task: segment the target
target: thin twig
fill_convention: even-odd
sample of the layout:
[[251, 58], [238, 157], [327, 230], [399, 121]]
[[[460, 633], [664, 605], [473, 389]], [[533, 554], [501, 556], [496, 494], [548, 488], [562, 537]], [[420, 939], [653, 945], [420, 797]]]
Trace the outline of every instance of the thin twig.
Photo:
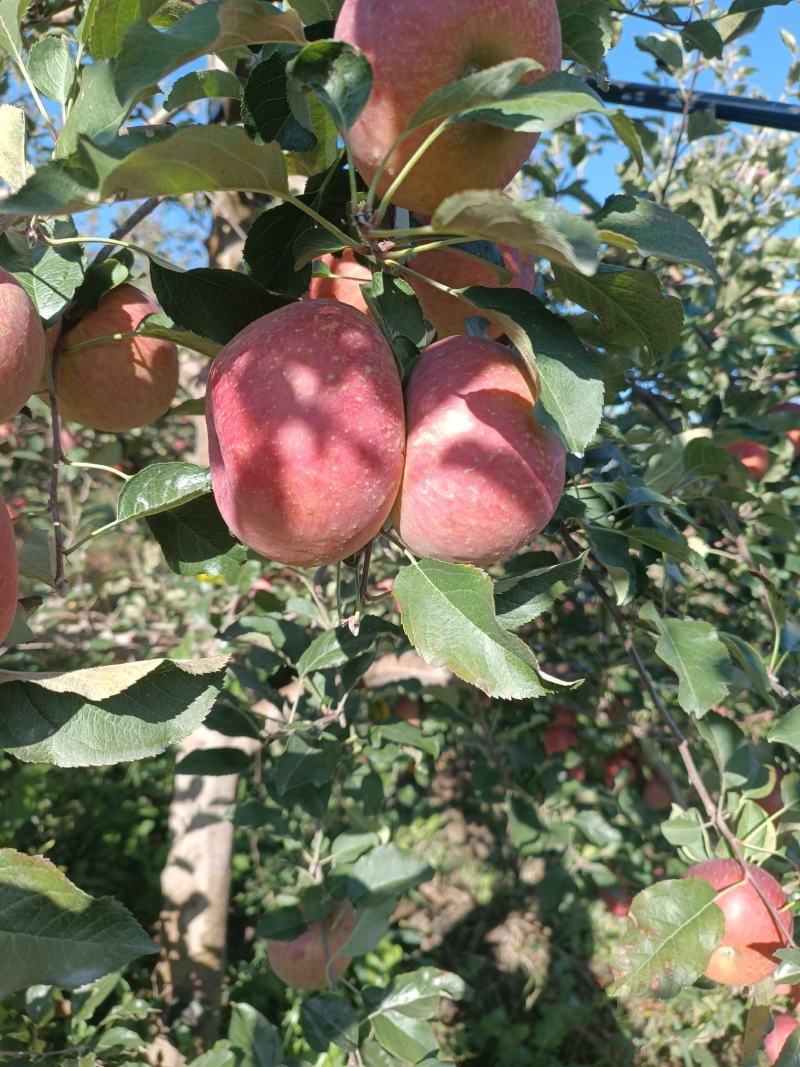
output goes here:
[[57, 389], [60, 353], [59, 346], [56, 346], [48, 366], [49, 402], [51, 415], [52, 443], [50, 488], [48, 504], [48, 511], [52, 519], [55, 549], [55, 566], [54, 585], [59, 595], [65, 597], [70, 587], [65, 575], [65, 564], [66, 554], [58, 500], [60, 467], [64, 457], [61, 445], [60, 422], [57, 397]]
[[[156, 209], [163, 200], [158, 197], [152, 197], [144, 202], [134, 211], [111, 233], [110, 238], [114, 240], [121, 240]], [[93, 261], [93, 265], [96, 266], [102, 263], [111, 256], [115, 246], [109, 245], [100, 250]]]

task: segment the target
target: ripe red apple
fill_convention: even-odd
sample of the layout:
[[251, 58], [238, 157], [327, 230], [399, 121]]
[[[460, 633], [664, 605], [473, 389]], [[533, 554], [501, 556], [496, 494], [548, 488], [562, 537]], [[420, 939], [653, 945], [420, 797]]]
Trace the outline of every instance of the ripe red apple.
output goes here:
[[[420, 273], [451, 288], [478, 286], [495, 288], [502, 287], [495, 270], [487, 263], [475, 258], [469, 258], [450, 249], [444, 248], [420, 253], [409, 261], [409, 266]], [[408, 278], [409, 283], [415, 291], [425, 317], [436, 330], [439, 340], [449, 336], [466, 334], [465, 318], [483, 315], [480, 309], [414, 278]], [[499, 250], [506, 268], [513, 276], [507, 287], [521, 288], [531, 292], [536, 282], [535, 260], [533, 256], [502, 245]], [[488, 328], [488, 335], [497, 339], [504, 331], [493, 324]]]
[[302, 935], [291, 941], [267, 941], [267, 955], [271, 966], [276, 975], [287, 985], [298, 990], [311, 991], [324, 989], [335, 983], [349, 966], [351, 957], [338, 954], [351, 935], [355, 924], [355, 913], [350, 901], [345, 899], [335, 904], [329, 916], [321, 922], [312, 923]]
[[178, 382], [178, 358], [176, 345], [166, 341], [142, 337], [113, 340], [98, 340], [97, 344], [77, 348], [86, 342], [134, 330], [145, 317], [158, 311], [158, 306], [134, 286], [126, 284], [105, 293], [97, 309], [89, 311], [62, 339], [57, 391], [61, 416], [97, 430], [120, 432], [149, 424], [165, 413], [175, 395]]
[[577, 724], [577, 718], [575, 712], [567, 706], [561, 705], [553, 705], [551, 711], [551, 720], [554, 725], [563, 726], [574, 728]]
[[407, 390], [407, 430], [406, 461], [401, 490], [393, 511], [394, 526], [413, 553], [446, 561], [486, 565], [499, 561], [527, 544], [550, 521], [564, 490], [566, 452], [560, 438], [534, 421], [535, 394], [520, 359], [511, 350], [484, 338], [454, 336], [428, 347], [410, 377]]
[[729, 454], [737, 459], [746, 470], [750, 478], [755, 481], [759, 481], [763, 479], [767, 472], [769, 464], [769, 458], [768, 449], [763, 444], [744, 439], [742, 439], [726, 446], [726, 450]]
[[406, 696], [399, 696], [394, 704], [393, 713], [396, 717], [413, 725], [419, 726], [421, 722], [421, 711], [420, 704], [416, 701]]
[[615, 790], [619, 781], [619, 786], [632, 784], [638, 777], [638, 769], [633, 758], [623, 750], [606, 758], [603, 765], [603, 780], [607, 789]]
[[[795, 400], [785, 402], [771, 409], [769, 413], [790, 413], [800, 416], [800, 401]], [[796, 454], [800, 455], [800, 429], [794, 429], [787, 431], [787, 438], [792, 442]]]
[[570, 749], [578, 747], [578, 738], [576, 733], [572, 728], [552, 723], [546, 730], [544, 736], [544, 746], [547, 756], [565, 752]]
[[[349, 136], [358, 170], [368, 182], [421, 102], [432, 92], [472, 72], [513, 58], [528, 57], [537, 60], [543, 68], [528, 77], [532, 82], [560, 68], [562, 50], [559, 18], [555, 0], [393, 0], [345, 0], [336, 25], [336, 36], [363, 51], [371, 64], [375, 81], [367, 104]], [[466, 189], [502, 188], [512, 179], [533, 150], [539, 135], [509, 132], [480, 122], [455, 123], [427, 151], [394, 197], [395, 203], [418, 213], [432, 214], [443, 198]], [[406, 139], [392, 155], [378, 188], [382, 194], [433, 129], [430, 123]]]
[[769, 815], [774, 815], [784, 806], [781, 791], [781, 782], [784, 776], [784, 772], [779, 769], [775, 769], [775, 779], [773, 787], [769, 794], [756, 800], [756, 803]]
[[0, 423], [17, 413], [30, 397], [36, 388], [45, 366], [45, 335], [40, 318], [32, 302], [23, 288], [9, 273], [0, 268]]
[[619, 890], [602, 892], [601, 896], [609, 912], [616, 917], [623, 918], [628, 917], [632, 901], [632, 897], [628, 893]]
[[800, 1021], [795, 1016], [787, 1014], [774, 1015], [772, 1029], [764, 1039], [764, 1047], [768, 1061], [773, 1066], [779, 1058], [784, 1046], [793, 1032], [800, 1026]]
[[689, 869], [684, 876], [702, 878], [718, 891], [734, 886], [731, 890], [718, 896], [716, 900], [724, 915], [724, 931], [720, 946], [713, 952], [705, 973], [712, 980], [731, 986], [754, 984], [768, 977], [779, 964], [773, 953], [786, 944], [786, 933], [793, 930], [792, 914], [785, 910], [787, 898], [780, 885], [769, 873], [749, 864], [747, 869], [780, 917], [780, 928], [751, 882], [742, 880], [740, 864], [734, 859], [716, 859], [703, 861]]
[[369, 316], [371, 314], [360, 289], [361, 285], [371, 280], [372, 274], [370, 268], [358, 262], [352, 249], [345, 249], [340, 257], [330, 254], [323, 255], [318, 261], [326, 266], [330, 272], [330, 276], [312, 276], [307, 295], [311, 299], [332, 299], [348, 305]]
[[2, 644], [11, 629], [16, 611], [18, 595], [18, 570], [15, 540], [10, 516], [2, 496], [0, 496], [0, 644]]
[[392, 351], [376, 326], [357, 310], [335, 301], [319, 300], [292, 304], [260, 318], [241, 331], [218, 355], [209, 374], [206, 404], [213, 491], [223, 517], [242, 542], [268, 558], [298, 567], [337, 562], [357, 552], [380, 531], [396, 496], [403, 467], [404, 423], [402, 389]]
[[662, 809], [670, 806], [672, 802], [672, 795], [667, 785], [662, 778], [655, 774], [651, 774], [644, 786], [642, 793], [643, 802], [650, 807], [657, 809]]

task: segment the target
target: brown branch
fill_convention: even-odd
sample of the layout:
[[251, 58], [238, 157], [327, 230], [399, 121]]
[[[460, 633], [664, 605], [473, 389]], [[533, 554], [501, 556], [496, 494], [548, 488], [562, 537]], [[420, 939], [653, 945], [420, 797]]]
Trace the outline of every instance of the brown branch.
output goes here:
[[[109, 235], [112, 240], [121, 240], [126, 236], [141, 222], [147, 217], [163, 202], [161, 198], [153, 197], [144, 202], [134, 211]], [[107, 245], [96, 255], [92, 265], [97, 266], [109, 258], [116, 250], [114, 246]]]
[[665, 411], [660, 398], [647, 390], [634, 381], [629, 381], [630, 388], [634, 396], [645, 404], [652, 412], [656, 418], [668, 431], [672, 436], [676, 432], [671, 421]]
[[48, 509], [53, 525], [55, 552], [55, 567], [54, 584], [59, 596], [66, 596], [69, 586], [65, 574], [65, 565], [66, 553], [58, 499], [60, 467], [64, 457], [61, 446], [60, 421], [57, 396], [57, 389], [60, 355], [60, 346], [56, 345], [48, 365], [49, 402], [51, 417], [52, 441], [50, 488], [48, 504]]

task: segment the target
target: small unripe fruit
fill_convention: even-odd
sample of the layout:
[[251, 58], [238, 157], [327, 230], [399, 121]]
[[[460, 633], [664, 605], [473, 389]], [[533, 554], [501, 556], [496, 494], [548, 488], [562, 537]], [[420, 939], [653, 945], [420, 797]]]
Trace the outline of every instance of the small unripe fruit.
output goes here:
[[[178, 358], [176, 345], [166, 341], [143, 337], [100, 340], [114, 335], [133, 331], [143, 319], [159, 310], [158, 306], [133, 285], [124, 284], [104, 294], [97, 309], [88, 312], [62, 339], [58, 371], [57, 392], [61, 417], [101, 431], [122, 432], [151, 423], [166, 412], [175, 395], [178, 383]], [[78, 347], [97, 338], [97, 344]]]
[[726, 446], [726, 451], [740, 462], [747, 472], [749, 478], [755, 481], [761, 481], [766, 474], [769, 466], [769, 458], [768, 449], [762, 444], [745, 439], [742, 439]]
[[223, 517], [243, 543], [270, 559], [297, 566], [321, 565], [345, 559], [363, 548], [380, 530], [396, 497], [403, 466], [404, 418], [401, 382], [391, 350], [376, 326], [356, 310], [333, 300], [298, 302], [256, 320], [237, 335], [218, 355], [209, 374], [206, 409], [213, 491]]
[[18, 595], [18, 569], [15, 540], [10, 516], [2, 496], [0, 496], [0, 645], [4, 642], [9, 633], [15, 617]]
[[312, 923], [302, 935], [291, 941], [267, 941], [267, 955], [273, 971], [287, 985], [298, 990], [311, 991], [324, 989], [338, 981], [351, 962], [351, 957], [339, 953], [352, 934], [355, 923], [355, 913], [351, 903], [346, 899], [336, 904], [328, 917], [321, 922]]
[[720, 946], [713, 952], [705, 972], [707, 977], [722, 984], [733, 986], [756, 984], [771, 975], [779, 963], [773, 953], [786, 945], [786, 935], [793, 931], [792, 915], [786, 910], [787, 898], [780, 885], [770, 874], [750, 864], [746, 865], [749, 875], [755, 880], [774, 911], [779, 915], [780, 927], [776, 922], [769, 908], [751, 882], [742, 880], [742, 871], [738, 861], [731, 859], [705, 860], [689, 869], [684, 876], [702, 878], [718, 891], [736, 886], [717, 897], [715, 901], [724, 914], [724, 930]]
[[0, 422], [3, 422], [18, 412], [35, 390], [45, 367], [45, 337], [41, 321], [33, 304], [25, 291], [9, 273], [0, 268]]
[[407, 387], [407, 431], [406, 460], [401, 489], [393, 511], [393, 523], [411, 552], [443, 561], [487, 565], [503, 559], [524, 546], [550, 521], [564, 490], [566, 451], [558, 436], [536, 423], [533, 412], [536, 397], [520, 360], [508, 348], [479, 337], [453, 337], [429, 346], [412, 372]]
[[800, 1026], [800, 1021], [794, 1016], [787, 1014], [781, 1014], [774, 1017], [772, 1030], [766, 1036], [764, 1040], [764, 1048], [769, 1062], [772, 1066], [778, 1061], [784, 1046], [793, 1032]]

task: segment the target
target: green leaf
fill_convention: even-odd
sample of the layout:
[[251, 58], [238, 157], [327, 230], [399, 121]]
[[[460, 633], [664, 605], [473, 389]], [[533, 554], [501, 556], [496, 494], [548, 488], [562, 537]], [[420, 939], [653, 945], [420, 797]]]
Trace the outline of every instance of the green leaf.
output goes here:
[[784, 744], [796, 751], [800, 752], [800, 704], [787, 712], [771, 729], [768, 736], [770, 742]]
[[120, 521], [134, 518], [139, 519], [178, 507], [198, 497], [211, 492], [210, 470], [189, 463], [175, 462], [151, 464], [126, 482], [117, 500], [117, 517]]
[[7, 104], [0, 104], [0, 179], [8, 185], [13, 192], [25, 182], [27, 175], [26, 136], [26, 121], [24, 107]]
[[432, 1019], [438, 1013], [439, 999], [441, 995], [454, 1000], [462, 999], [466, 992], [465, 983], [458, 975], [429, 966], [395, 976], [381, 999], [379, 1010], [391, 1009], [413, 1018]]
[[508, 130], [527, 133], [533, 133], [553, 130], [587, 112], [605, 112], [605, 107], [599, 96], [578, 76], [558, 71], [532, 84], [522, 84], [509, 91], [503, 99], [487, 106], [480, 106], [459, 116], [466, 120], [475, 120]]
[[382, 272], [373, 274], [372, 281], [361, 286], [361, 291], [372, 314], [382, 331], [389, 341], [404, 377], [408, 374], [415, 363], [420, 350], [424, 347], [427, 331], [423, 314], [415, 293], [407, 280]]
[[307, 292], [313, 269], [309, 263], [299, 270], [295, 270], [294, 244], [300, 235], [312, 229], [313, 224], [307, 215], [292, 204], [284, 203], [268, 209], [256, 218], [248, 233], [244, 248], [244, 258], [251, 276], [263, 286], [277, 290], [289, 296], [299, 297]]
[[370, 733], [371, 739], [378, 744], [382, 739], [397, 744], [412, 747], [418, 749], [435, 758], [439, 756], [443, 743], [441, 737], [424, 735], [420, 727], [407, 722], [390, 722], [373, 727]]
[[388, 933], [391, 918], [397, 907], [397, 900], [394, 895], [374, 898], [366, 897], [362, 898], [355, 913], [355, 922], [350, 936], [341, 950], [343, 954], [351, 956], [360, 956], [372, 951]]
[[686, 219], [649, 199], [630, 195], [617, 194], [608, 198], [602, 209], [594, 216], [594, 220], [601, 230], [619, 234], [634, 241], [643, 256], [655, 256], [666, 260], [693, 264], [717, 276], [716, 267], [712, 253], [704, 238]]
[[69, 97], [75, 77], [75, 64], [67, 38], [60, 36], [48, 36], [41, 39], [31, 48], [29, 56], [29, 72], [31, 79], [42, 94], [59, 104], [65, 104]]
[[115, 86], [113, 64], [108, 61], [100, 61], [81, 67], [79, 74], [79, 91], [58, 137], [55, 153], [56, 159], [65, 159], [77, 150], [82, 135], [100, 143], [110, 142], [117, 136], [129, 110], [129, 103], [119, 97]]
[[635, 897], [631, 906], [630, 923], [623, 943], [617, 952], [613, 967], [618, 979], [611, 995], [626, 997], [639, 996], [662, 999], [672, 998], [684, 987], [692, 984], [705, 970], [712, 954], [721, 941], [724, 927], [724, 915], [715, 902], [716, 892], [708, 882], [697, 878], [670, 880], [655, 883]]
[[521, 81], [525, 76], [541, 69], [541, 64], [531, 58], [519, 58], [485, 68], [464, 76], [436, 90], [423, 101], [409, 119], [406, 129], [410, 131], [436, 120], [467, 113], [479, 108], [487, 107], [505, 98]]
[[655, 625], [659, 634], [655, 650], [657, 655], [675, 672], [679, 679], [678, 700], [683, 710], [700, 717], [725, 698], [731, 678], [732, 665], [727, 651], [715, 629], [708, 623], [660, 617], [652, 604], [646, 604], [640, 612], [640, 618]]
[[279, 795], [283, 795], [289, 790], [304, 785], [322, 786], [330, 780], [342, 756], [342, 743], [328, 734], [322, 734], [319, 738], [311, 739], [296, 733], [290, 737], [284, 752], [274, 763], [275, 783]]
[[720, 631], [719, 636], [733, 658], [763, 698], [769, 699], [771, 695], [771, 687], [768, 673], [762, 658], [756, 650], [747, 642], [737, 635]]
[[431, 878], [434, 872], [425, 860], [414, 853], [400, 850], [392, 844], [379, 846], [357, 860], [351, 871], [347, 895], [353, 902], [367, 898], [367, 904], [386, 897], [399, 896]]
[[90, 54], [96, 60], [105, 60], [114, 58], [119, 52], [124, 35], [129, 26], [138, 20], [141, 14], [139, 0], [90, 0], [85, 11], [82, 36]]
[[[57, 246], [48, 245], [44, 240], [31, 245], [25, 235], [16, 230], [7, 230], [0, 238], [0, 265], [15, 277], [28, 294], [43, 319], [48, 322], [58, 317], [70, 302], [84, 278], [85, 256], [80, 244]], [[72, 220], [57, 220], [53, 222], [41, 222], [40, 227], [47, 236], [58, 239], [73, 237], [77, 232]]]
[[579, 580], [588, 552], [574, 559], [497, 581], [494, 587], [495, 602], [498, 622], [509, 630], [517, 629], [529, 623], [549, 609], [556, 599]]
[[332, 21], [336, 19], [343, 4], [344, 0], [291, 0], [291, 5], [298, 13], [306, 26], [310, 26], [323, 21]]
[[46, 984], [74, 988], [124, 966], [137, 957], [157, 952], [157, 948], [123, 905], [108, 898], [94, 899], [71, 883], [52, 862], [40, 856], [29, 856], [3, 848], [0, 852], [0, 955], [7, 962], [0, 970], [0, 999], [34, 984]]
[[698, 568], [702, 567], [702, 560], [689, 546], [684, 537], [676, 532], [674, 537], [662, 531], [647, 527], [617, 527], [603, 526], [602, 529], [606, 537], [617, 537], [624, 538], [636, 545], [647, 546], [671, 558]]
[[774, 852], [776, 848], [777, 832], [775, 825], [760, 804], [753, 800], [743, 799], [738, 807], [735, 825], [735, 832], [747, 860], [757, 863], [764, 855], [765, 851]]
[[722, 58], [724, 43], [718, 31], [712, 22], [705, 20], [695, 20], [684, 26], [681, 30], [681, 36], [684, 47], [688, 52], [697, 48], [706, 59], [717, 59]]
[[596, 229], [589, 220], [571, 214], [549, 200], [514, 202], [499, 191], [485, 190], [459, 193], [449, 197], [439, 205], [430, 225], [438, 232], [481, 238], [500, 244], [505, 244], [589, 274], [597, 270], [598, 240]]
[[433, 666], [445, 666], [462, 679], [476, 686], [488, 695], [505, 699], [524, 699], [546, 695], [555, 681], [542, 675], [535, 657], [526, 644], [503, 629], [496, 618], [491, 580], [485, 573], [473, 567], [422, 559], [404, 568], [394, 581], [393, 594], [400, 607], [403, 627], [408, 637], [426, 661]]
[[347, 132], [357, 120], [368, 100], [372, 87], [372, 69], [366, 57], [344, 41], [322, 40], [305, 46], [287, 65], [287, 73], [304, 92], [312, 92], [331, 115], [339, 128]]
[[346, 623], [320, 633], [304, 651], [297, 663], [297, 670], [300, 677], [305, 677], [316, 671], [340, 667], [360, 655], [370, 650], [381, 635], [401, 636], [398, 628], [387, 621], [374, 615], [369, 615], [361, 620], [358, 634], [354, 634]]
[[683, 53], [680, 46], [673, 39], [660, 34], [653, 34], [646, 37], [635, 36], [634, 40], [638, 48], [642, 51], [650, 54], [655, 57], [659, 68], [672, 73], [683, 65]]
[[789, 1036], [782, 1048], [779, 1057], [775, 1063], [775, 1067], [800, 1067], [800, 1033], [796, 1030], [789, 1035]]
[[578, 63], [594, 74], [599, 71], [604, 56], [612, 44], [614, 35], [613, 24], [607, 3], [603, 0], [587, 0], [587, 2], [573, 4], [559, 3], [559, 12], [561, 20], [562, 44], [564, 58]]
[[501, 289], [471, 287], [462, 291], [479, 308], [502, 313], [514, 321], [525, 331], [535, 352], [534, 370], [540, 386], [539, 406], [543, 411], [542, 423], [559, 434], [569, 451], [582, 454], [594, 438], [602, 417], [604, 398], [604, 387], [601, 374], [593, 357], [580, 341], [569, 323], [551, 312], [533, 295], [517, 288]]
[[557, 265], [553, 267], [557, 284], [565, 297], [582, 306], [597, 316], [599, 331], [604, 342], [627, 347], [646, 346], [654, 359], [662, 359], [669, 355], [679, 340], [683, 321], [683, 312], [680, 299], [664, 295], [658, 278], [652, 273], [603, 264], [593, 277], [587, 277]]
[[616, 109], [608, 113], [609, 120], [620, 141], [628, 148], [637, 166], [640, 174], [644, 167], [644, 159], [642, 145], [635, 125], [631, 118], [621, 109]]
[[284, 149], [299, 152], [312, 151], [317, 145], [316, 137], [310, 127], [311, 121], [307, 106], [303, 116], [304, 122], [299, 121], [293, 106], [293, 95], [289, 89], [285, 57], [275, 53], [257, 65], [247, 81], [243, 95], [242, 118], [249, 135], [264, 142], [278, 141]]
[[424, 1058], [438, 1049], [438, 1043], [434, 1032], [430, 1024], [423, 1020], [410, 1018], [390, 1008], [372, 1016], [372, 1024], [375, 1037], [381, 1046], [404, 1063], [416, 1064]]
[[49, 763], [63, 767], [105, 766], [155, 756], [190, 734], [207, 717], [223, 683], [228, 658], [219, 656], [207, 659], [180, 661], [159, 659], [59, 673], [34, 675], [0, 671], [0, 747], [26, 762]]
[[327, 994], [313, 997], [303, 1002], [300, 1013], [300, 1025], [305, 1039], [314, 1051], [327, 1052], [331, 1043], [347, 1052], [353, 1052], [357, 1048], [359, 1021], [352, 1007], [341, 997], [334, 994]]
[[203, 55], [256, 44], [288, 44], [302, 47], [305, 41], [300, 20], [294, 11], [281, 12], [275, 5], [252, 0], [209, 0], [190, 11], [165, 31], [155, 30], [146, 19], [140, 19], [130, 26], [124, 36], [116, 68], [116, 85], [121, 99], [133, 100], [142, 92], [158, 82], [167, 74]]
[[168, 112], [179, 111], [195, 101], [219, 98], [242, 99], [242, 87], [240, 79], [233, 73], [223, 70], [212, 69], [191, 72], [178, 79], [173, 85], [163, 105]]
[[160, 545], [168, 566], [176, 573], [186, 576], [210, 575], [235, 580], [240, 567], [247, 557], [246, 549], [234, 539], [221, 515], [211, 494], [205, 494], [175, 509], [150, 516], [146, 520], [151, 532]]
[[151, 258], [150, 277], [157, 300], [166, 314], [180, 327], [224, 345], [253, 321], [291, 302], [285, 297], [271, 293], [253, 278], [235, 271], [217, 268], [197, 268], [187, 271], [174, 270]]
[[228, 747], [197, 749], [189, 753], [175, 764], [175, 774], [198, 776], [223, 776], [243, 773], [252, 767], [252, 757], [243, 751]]
[[22, 61], [22, 40], [20, 32], [20, 24], [23, 16], [31, 0], [0, 0], [0, 50], [6, 51], [19, 65]]

